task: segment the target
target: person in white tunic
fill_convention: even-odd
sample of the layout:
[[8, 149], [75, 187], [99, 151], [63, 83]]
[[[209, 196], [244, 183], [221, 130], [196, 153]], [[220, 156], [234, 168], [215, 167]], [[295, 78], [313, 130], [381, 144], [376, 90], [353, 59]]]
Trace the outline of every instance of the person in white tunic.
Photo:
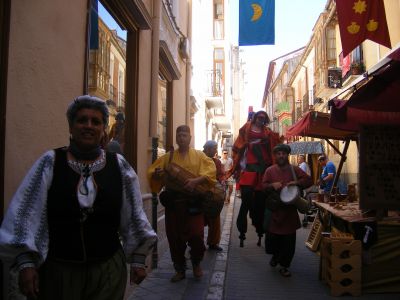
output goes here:
[[311, 176], [311, 171], [308, 164], [305, 160], [305, 155], [302, 154], [298, 156], [298, 165], [307, 175]]
[[[222, 157], [220, 160], [223, 167], [223, 169], [224, 173], [228, 173], [229, 171], [233, 166], [233, 160], [229, 157], [228, 156], [228, 150], [224, 149], [222, 153]], [[233, 191], [233, 187], [234, 181], [233, 176], [228, 177], [230, 178], [225, 178], [225, 181], [227, 190], [225, 202], [228, 203], [230, 202], [231, 195]]]
[[69, 107], [67, 113], [70, 135], [70, 144], [66, 147], [51, 150], [43, 154], [34, 164], [15, 193], [0, 229], [0, 257], [12, 265], [13, 269], [19, 273], [19, 289], [29, 299], [86, 299], [123, 299], [127, 277], [126, 262], [131, 264], [131, 282], [140, 283], [145, 277], [145, 258], [150, 252], [157, 239], [143, 210], [139, 182], [136, 173], [125, 159], [120, 154], [104, 151], [101, 146], [108, 120], [108, 110], [104, 101], [98, 98], [86, 95], [75, 99]]

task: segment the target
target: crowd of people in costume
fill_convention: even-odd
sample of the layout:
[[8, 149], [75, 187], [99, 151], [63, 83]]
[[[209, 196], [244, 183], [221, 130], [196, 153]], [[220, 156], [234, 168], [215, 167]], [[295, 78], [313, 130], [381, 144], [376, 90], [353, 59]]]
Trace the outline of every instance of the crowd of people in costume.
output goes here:
[[[108, 139], [105, 134], [108, 123], [109, 113], [105, 102], [98, 98], [86, 95], [75, 98], [67, 110], [70, 139], [67, 146], [46, 151], [33, 165], [13, 197], [0, 230], [0, 256], [11, 263], [13, 269], [18, 275], [19, 288], [21, 293], [32, 299], [123, 299], [127, 277], [126, 264], [130, 264], [131, 283], [139, 283], [146, 277], [145, 266], [146, 256], [150, 254], [157, 238], [144, 212], [138, 176], [122, 155], [125, 143], [124, 136], [124, 114], [118, 114]], [[165, 207], [165, 226], [172, 262], [176, 271], [170, 281], [177, 282], [185, 279], [187, 267], [185, 253], [189, 246], [193, 277], [200, 279], [203, 274], [201, 264], [207, 245], [209, 250], [220, 251], [221, 223], [219, 214], [213, 217], [205, 216], [202, 205], [203, 196], [198, 190], [213, 191], [217, 182], [225, 186], [224, 203], [230, 203], [234, 182], [239, 185], [241, 202], [236, 224], [239, 232], [240, 247], [244, 247], [248, 227], [247, 220], [249, 216], [259, 238], [257, 243], [259, 247], [265, 234], [265, 251], [272, 256], [269, 264], [273, 267], [281, 265], [281, 276], [290, 276], [289, 267], [295, 251], [296, 231], [301, 226], [295, 205], [281, 205], [269, 213], [268, 224], [265, 218], [266, 207], [265, 200], [272, 191], [279, 192], [283, 187], [294, 185], [305, 189], [311, 185], [311, 177], [300, 168], [289, 163], [290, 147], [280, 143], [279, 135], [268, 127], [270, 119], [265, 111], [258, 111], [241, 127], [231, 150], [232, 159], [227, 148], [223, 149], [221, 159], [217, 158], [218, 144], [212, 140], [205, 142], [202, 152], [190, 147], [192, 137], [190, 127], [183, 125], [176, 127], [176, 141], [177, 149], [173, 149], [157, 159], [148, 169], [147, 176], [151, 191], [158, 194], [160, 201]], [[173, 164], [189, 174], [179, 185], [172, 184], [168, 170]], [[322, 179], [328, 183], [331, 173], [327, 167], [326, 176]], [[208, 238], [204, 241], [204, 226], [208, 226]]]

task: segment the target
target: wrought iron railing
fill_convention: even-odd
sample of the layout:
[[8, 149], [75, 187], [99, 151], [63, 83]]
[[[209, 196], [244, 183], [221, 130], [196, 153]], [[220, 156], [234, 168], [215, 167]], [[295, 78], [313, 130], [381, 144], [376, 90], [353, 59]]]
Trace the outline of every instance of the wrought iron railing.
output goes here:
[[205, 89], [207, 94], [215, 97], [222, 96], [223, 85], [222, 84], [222, 75], [220, 70], [209, 70], [207, 71], [206, 72], [206, 85]]

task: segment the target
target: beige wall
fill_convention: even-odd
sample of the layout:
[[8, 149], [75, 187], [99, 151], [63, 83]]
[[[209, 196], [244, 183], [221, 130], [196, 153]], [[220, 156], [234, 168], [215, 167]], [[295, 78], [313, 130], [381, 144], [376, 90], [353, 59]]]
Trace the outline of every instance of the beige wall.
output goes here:
[[[151, 30], [140, 31], [139, 44], [139, 72], [138, 99], [139, 103], [138, 122], [138, 146], [137, 173], [139, 177], [142, 191], [144, 193], [150, 192], [146, 176], [148, 167], [151, 163], [152, 154], [151, 149], [152, 143], [149, 129], [150, 123], [155, 120], [150, 120], [151, 74]], [[172, 81], [173, 89], [173, 129], [173, 140], [175, 143], [175, 131], [176, 127], [186, 123], [186, 101], [188, 101], [186, 93], [186, 63], [179, 57], [177, 66], [181, 75], [180, 79]], [[179, 1], [179, 16], [177, 19], [178, 25], [183, 33], [186, 34], [186, 30], [187, 22], [186, 17], [181, 17], [187, 15], [188, 5], [186, 1]], [[168, 40], [167, 42], [169, 47], [174, 47], [174, 43]], [[146, 7], [151, 7], [149, 1], [147, 1]], [[173, 52], [174, 48], [169, 50]]]
[[384, 3], [385, 7], [385, 11], [390, 35], [392, 47], [396, 47], [395, 46], [400, 43], [400, 16], [399, 18], [400, 12], [400, 0], [385, 0]]
[[[87, 0], [64, 0], [39, 0], [26, 2], [12, 1], [8, 80], [5, 163], [5, 209], [7, 209], [9, 201], [26, 173], [36, 159], [47, 150], [68, 144], [68, 128], [65, 114], [68, 104], [77, 96], [83, 94], [86, 35], [86, 22]], [[138, 101], [137, 173], [139, 177], [143, 194], [149, 192], [146, 176], [146, 171], [151, 162], [151, 140], [149, 135], [151, 76], [151, 30], [142, 30], [139, 34], [139, 61]], [[173, 81], [173, 129], [186, 122], [186, 63], [179, 58], [178, 69], [182, 76], [179, 80]], [[184, 1], [180, 1], [180, 12], [179, 25], [182, 32], [186, 34], [187, 20], [185, 16], [189, 5]], [[152, 0], [143, 1], [151, 14]]]
[[[178, 61], [178, 68], [181, 75], [181, 79], [173, 81], [173, 97], [174, 101], [173, 114], [173, 140], [175, 146], [175, 130], [178, 125], [186, 124], [186, 119], [187, 109], [186, 102], [189, 101], [186, 88], [186, 64], [179, 56]], [[179, 1], [179, 9], [177, 21], [180, 28], [183, 34], [187, 35], [188, 17], [188, 1]], [[194, 133], [192, 133], [192, 145], [194, 145]]]
[[[186, 74], [186, 67], [180, 58], [180, 62], [179, 71], [182, 75], [180, 81], [173, 81], [173, 97], [174, 101], [173, 114], [173, 134], [174, 138], [173, 140], [175, 145], [175, 130], [179, 125], [186, 124], [186, 80], [185, 82]], [[194, 138], [192, 133], [192, 142], [193, 144]]]
[[138, 142], [137, 153], [138, 157], [137, 162], [137, 169], [136, 171], [139, 177], [142, 191], [149, 191], [146, 175], [147, 169], [151, 162], [151, 139], [149, 131], [150, 109], [151, 73], [151, 32], [150, 30], [140, 31], [139, 40], [139, 65], [138, 100]]
[[32, 164], [42, 153], [48, 149], [68, 144], [68, 128], [65, 114], [67, 106], [74, 97], [83, 93], [84, 71], [86, 16], [86, 1], [78, 0], [65, 1], [61, 0], [37, 0], [35, 1], [11, 1], [11, 17], [9, 51], [6, 121], [5, 152], [5, 208], [6, 210], [11, 197], [25, 174]]

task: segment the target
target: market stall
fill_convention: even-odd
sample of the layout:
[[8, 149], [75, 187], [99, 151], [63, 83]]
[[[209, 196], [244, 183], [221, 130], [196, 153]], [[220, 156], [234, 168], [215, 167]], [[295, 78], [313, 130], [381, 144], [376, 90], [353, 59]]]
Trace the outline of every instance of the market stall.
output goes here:
[[349, 100], [345, 101], [336, 99], [330, 100], [331, 116], [329, 122], [329, 126], [339, 130], [354, 131], [358, 132], [363, 125], [387, 125], [400, 126], [400, 102], [399, 98], [400, 88], [400, 47], [391, 53], [374, 68], [366, 74], [365, 80], [352, 88], [356, 91], [352, 95]]
[[331, 111], [330, 126], [342, 130], [354, 130], [359, 132], [359, 141], [360, 147], [359, 152], [360, 178], [359, 182], [360, 196], [360, 207], [367, 209], [400, 209], [400, 178], [398, 171], [400, 167], [400, 103], [399, 99], [400, 91], [400, 47], [392, 52], [370, 72], [366, 75], [365, 82], [359, 87], [355, 91], [348, 101], [330, 100]]
[[[334, 100], [330, 101], [331, 113], [329, 125], [332, 129], [338, 130], [351, 131], [357, 135], [359, 140], [359, 196], [357, 202], [339, 201], [328, 203], [315, 202], [319, 209], [319, 216], [314, 223], [306, 245], [313, 251], [320, 250], [321, 260], [320, 277], [328, 282], [338, 294], [345, 292], [355, 295], [361, 293], [400, 293], [400, 174], [400, 98], [400, 50], [396, 49], [366, 75], [364, 82], [358, 83], [352, 96], [346, 101]], [[333, 260], [340, 268], [334, 268]]]
[[[339, 291], [357, 295], [355, 291], [358, 287], [358, 293], [400, 293], [400, 239], [400, 215], [394, 211], [389, 212], [387, 217], [378, 220], [373, 211], [366, 213], [359, 209], [358, 203], [341, 203], [331, 204], [317, 202], [316, 205], [319, 209], [319, 218], [314, 222], [321, 222], [317, 225], [321, 228], [319, 239], [321, 263], [320, 278], [327, 281], [332, 278], [323, 274], [331, 272], [342, 281], [347, 280], [348, 285], [340, 286]], [[332, 253], [324, 252], [324, 244], [331, 243], [335, 240], [338, 251], [334, 258], [337, 263], [327, 271], [323, 264], [327, 257], [331, 260]], [[350, 245], [354, 246], [358, 242], [358, 250], [350, 250]], [[339, 269], [346, 264], [346, 270]]]

